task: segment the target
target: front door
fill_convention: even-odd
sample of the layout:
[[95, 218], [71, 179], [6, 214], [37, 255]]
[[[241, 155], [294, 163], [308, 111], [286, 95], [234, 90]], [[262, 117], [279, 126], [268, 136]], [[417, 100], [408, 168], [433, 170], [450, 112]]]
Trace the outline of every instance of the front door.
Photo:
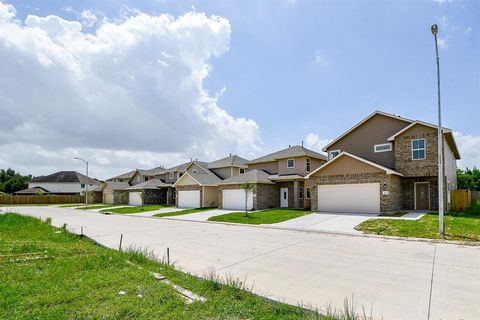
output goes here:
[[284, 206], [285, 208], [288, 207], [288, 188], [281, 188], [280, 191], [280, 205], [283, 209]]
[[430, 208], [430, 204], [429, 206], [430, 201], [429, 188], [429, 184], [430, 183], [427, 182], [423, 183], [415, 183], [415, 210], [429, 210]]

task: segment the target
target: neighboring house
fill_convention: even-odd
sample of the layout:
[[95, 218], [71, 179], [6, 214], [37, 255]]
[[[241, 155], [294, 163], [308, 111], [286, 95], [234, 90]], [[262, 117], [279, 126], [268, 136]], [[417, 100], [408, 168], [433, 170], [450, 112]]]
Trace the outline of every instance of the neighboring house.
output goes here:
[[246, 164], [248, 160], [237, 155], [230, 154], [229, 157], [227, 157], [208, 163], [207, 167], [221, 179], [227, 179], [234, 176], [237, 176], [244, 173], [247, 167]]
[[134, 170], [108, 179], [105, 181], [120, 182], [127, 182], [127, 183], [131, 180], [133, 176], [136, 172], [136, 170]]
[[61, 171], [45, 176], [35, 177], [28, 183], [28, 189], [41, 188], [50, 194], [67, 195], [76, 195], [85, 194], [86, 188], [86, 184], [88, 184], [89, 191], [102, 184], [100, 181], [87, 177], [75, 171]]
[[[15, 195], [45, 195], [49, 194], [49, 191], [46, 190], [41, 187], [32, 187], [34, 188], [30, 188], [18, 191], [13, 193]], [[2, 193], [3, 192], [0, 192], [0, 196]]]
[[154, 204], [164, 204], [168, 205], [173, 204], [172, 192], [172, 184], [165, 183], [162, 181], [156, 178], [125, 188], [126, 191], [128, 191], [128, 204], [136, 206]]
[[243, 209], [245, 205], [245, 193], [241, 185], [247, 182], [254, 184], [255, 186], [251, 199], [248, 199], [248, 207], [254, 209], [262, 209], [272, 207], [299, 208], [309, 207], [309, 202], [305, 187], [305, 176], [326, 162], [326, 156], [306, 148], [297, 145], [269, 154], [247, 162], [247, 172], [243, 175], [223, 180], [218, 184], [220, 189], [219, 204], [220, 208], [239, 209]]
[[[328, 155], [329, 161], [308, 176], [311, 187], [311, 206], [314, 211], [351, 212], [394, 212], [400, 210], [438, 210], [438, 175], [437, 126], [421, 121], [415, 121], [387, 113], [376, 111], [327, 145], [324, 150]], [[456, 172], [456, 160], [461, 159], [451, 129], [444, 128], [444, 144], [445, 204], [450, 205], [450, 191], [457, 189]]]
[[218, 206], [218, 188], [217, 184], [221, 181], [221, 178], [208, 169], [208, 163], [195, 161], [192, 161], [184, 170], [184, 172], [173, 185], [176, 189], [176, 206], [182, 208], [216, 207]]
[[128, 204], [128, 191], [126, 191], [126, 188], [130, 187], [130, 184], [126, 181], [107, 180], [103, 188], [103, 203], [108, 204]]

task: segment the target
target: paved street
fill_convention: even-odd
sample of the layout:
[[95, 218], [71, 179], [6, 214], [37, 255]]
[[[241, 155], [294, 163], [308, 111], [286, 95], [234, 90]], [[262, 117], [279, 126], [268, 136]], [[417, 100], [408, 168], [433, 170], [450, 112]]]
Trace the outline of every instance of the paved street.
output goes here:
[[117, 248], [121, 233], [123, 236], [123, 247], [133, 246], [147, 248], [162, 256], [168, 246], [177, 267], [201, 276], [211, 267], [224, 276], [229, 274], [246, 280], [256, 293], [285, 302], [323, 308], [329, 303], [337, 307], [342, 307], [344, 298], [354, 296], [359, 310], [363, 304], [369, 314], [371, 305], [376, 319], [480, 319], [480, 247], [440, 243], [420, 242], [379, 238], [295, 231], [252, 226], [234, 225], [114, 215], [104, 215], [93, 212], [83, 212], [53, 207], [17, 207], [15, 211], [43, 218], [52, 217], [54, 225], [68, 224], [69, 229], [78, 232], [83, 225], [85, 234], [108, 247]]

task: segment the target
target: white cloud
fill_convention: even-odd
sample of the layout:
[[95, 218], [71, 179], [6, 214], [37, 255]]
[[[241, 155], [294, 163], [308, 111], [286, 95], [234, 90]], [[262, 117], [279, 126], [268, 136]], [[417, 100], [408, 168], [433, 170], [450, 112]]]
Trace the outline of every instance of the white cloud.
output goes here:
[[475, 166], [480, 169], [480, 136], [466, 135], [460, 132], [454, 132], [454, 136], [460, 153], [461, 159], [458, 163], [459, 168], [472, 168]]
[[[216, 96], [211, 96], [204, 87], [204, 80], [210, 74], [210, 59], [224, 55], [229, 49], [231, 29], [228, 19], [192, 12], [176, 18], [165, 14], [154, 16], [135, 11], [133, 15], [111, 20], [102, 19], [93, 24], [94, 32], [84, 32], [85, 19], [95, 19], [84, 11], [78, 21], [66, 20], [58, 16], [51, 15], [44, 17], [29, 14], [23, 23], [15, 19], [15, 9], [10, 5], [0, 3], [0, 120], [0, 166], [22, 166], [27, 170], [38, 172], [38, 168], [58, 168], [72, 165], [72, 152], [83, 152], [93, 157], [97, 154], [99, 171], [107, 175], [97, 177], [104, 178], [128, 167], [157, 165], [161, 162], [177, 162], [191, 157], [208, 160], [233, 152], [250, 158], [259, 152], [261, 143], [258, 125], [251, 119], [235, 118], [222, 109]], [[24, 150], [36, 150], [33, 156]]]
[[98, 19], [97, 18], [93, 13], [92, 11], [88, 10], [83, 10], [81, 13], [82, 21], [82, 25], [87, 26], [85, 27], [90, 27], [94, 26]]
[[332, 139], [324, 139], [320, 138], [320, 136], [314, 133], [309, 133], [305, 138], [305, 147], [306, 147], [315, 151], [319, 152], [323, 152], [322, 148], [332, 141]]
[[317, 51], [316, 51], [314, 55], [314, 61], [313, 61], [315, 65], [324, 68], [324, 67], [328, 67], [332, 64], [330, 64], [330, 60], [323, 56]]
[[433, 0], [433, 2], [434, 2], [441, 6], [447, 3], [451, 3], [455, 0]]

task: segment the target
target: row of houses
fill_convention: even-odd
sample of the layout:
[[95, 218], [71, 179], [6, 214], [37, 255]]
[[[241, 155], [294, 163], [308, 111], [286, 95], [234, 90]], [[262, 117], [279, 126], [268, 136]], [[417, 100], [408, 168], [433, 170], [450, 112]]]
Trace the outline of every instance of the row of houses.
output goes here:
[[[315, 211], [350, 212], [392, 212], [400, 210], [438, 210], [438, 153], [437, 148], [438, 128], [430, 123], [409, 119], [376, 110], [323, 148], [325, 155], [299, 145], [289, 147], [252, 160], [233, 155], [211, 162], [194, 160], [169, 168], [155, 168], [148, 170], [134, 170], [109, 179], [101, 187], [103, 202], [114, 204], [166, 204], [192, 208], [203, 207], [217, 207], [227, 209], [243, 209], [245, 205], [245, 194], [241, 186], [248, 182], [255, 186], [247, 201], [248, 210], [255, 210], [274, 207], [291, 208], [310, 208]], [[450, 191], [457, 189], [456, 172], [456, 162], [460, 157], [452, 131], [445, 127], [443, 131], [445, 190], [445, 205], [450, 206]]]

